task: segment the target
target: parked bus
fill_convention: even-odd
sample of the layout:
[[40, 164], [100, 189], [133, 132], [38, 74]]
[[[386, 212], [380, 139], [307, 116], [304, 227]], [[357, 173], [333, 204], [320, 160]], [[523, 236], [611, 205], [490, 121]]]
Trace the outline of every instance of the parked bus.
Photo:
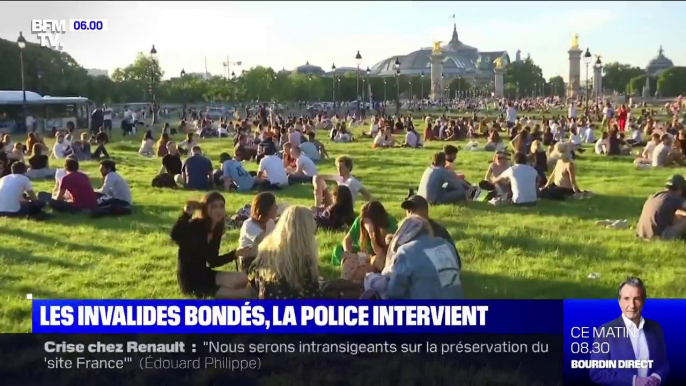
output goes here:
[[[35, 119], [35, 132], [51, 131], [53, 127], [58, 129], [65, 128], [70, 121], [77, 129], [88, 129], [90, 120], [90, 113], [93, 108], [93, 103], [84, 97], [62, 97], [42, 96], [34, 92], [26, 91], [26, 113]], [[0, 91], [0, 132], [11, 132], [23, 131], [25, 126], [22, 117], [24, 103], [23, 98], [23, 91]], [[32, 131], [33, 127], [27, 130]]]

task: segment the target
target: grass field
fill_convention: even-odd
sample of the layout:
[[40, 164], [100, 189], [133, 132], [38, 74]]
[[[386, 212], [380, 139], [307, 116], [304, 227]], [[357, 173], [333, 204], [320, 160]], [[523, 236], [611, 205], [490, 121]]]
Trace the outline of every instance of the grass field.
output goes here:
[[[616, 285], [628, 275], [637, 275], [647, 283], [649, 297], [686, 297], [686, 249], [683, 243], [647, 242], [635, 239], [633, 230], [610, 230], [593, 225], [599, 219], [628, 219], [631, 225], [635, 225], [646, 197], [662, 187], [668, 176], [681, 170], [635, 170], [629, 157], [610, 159], [594, 155], [590, 151], [577, 163], [580, 188], [596, 192], [597, 196], [589, 200], [562, 202], [542, 202], [535, 208], [496, 207], [485, 203], [432, 207], [431, 216], [446, 226], [455, 239], [463, 261], [465, 294], [467, 298], [602, 298], [615, 296]], [[119, 172], [130, 182], [136, 210], [132, 216], [93, 220], [81, 215], [60, 215], [46, 222], [0, 219], [0, 332], [30, 332], [30, 301], [25, 300], [27, 292], [38, 298], [123, 298], [146, 299], [181, 297], [176, 282], [176, 249], [169, 237], [169, 232], [186, 199], [200, 197], [202, 192], [153, 189], [149, 183], [160, 167], [160, 158], [142, 158], [137, 153], [141, 134], [136, 140], [117, 140], [107, 147], [118, 164]], [[332, 159], [319, 166], [321, 172], [334, 172], [333, 158], [345, 154], [352, 156], [355, 162], [353, 173], [390, 212], [400, 218], [405, 214], [399, 206], [409, 186], [416, 186], [433, 153], [446, 143], [431, 142], [423, 150], [407, 149], [371, 150], [369, 139], [345, 145], [327, 142], [321, 132], [320, 139], [326, 144]], [[482, 179], [492, 154], [463, 151], [458, 156], [458, 169], [472, 182]], [[337, 269], [330, 265], [331, 249], [344, 237], [343, 233], [324, 233], [318, 235], [322, 275], [330, 279], [337, 275]], [[302, 184], [277, 193], [278, 200], [294, 204], [313, 205], [312, 186]], [[229, 139], [213, 139], [200, 142], [204, 151], [217, 166], [219, 153], [232, 149]], [[225, 193], [229, 214], [252, 200], [252, 194]], [[96, 187], [100, 186], [98, 163], [85, 161], [82, 166]], [[229, 230], [223, 240], [222, 252], [237, 246], [238, 230]], [[53, 180], [34, 182], [35, 191], [51, 191]], [[588, 279], [590, 273], [600, 273], [599, 279]], [[246, 169], [256, 171], [257, 165], [251, 162]]]

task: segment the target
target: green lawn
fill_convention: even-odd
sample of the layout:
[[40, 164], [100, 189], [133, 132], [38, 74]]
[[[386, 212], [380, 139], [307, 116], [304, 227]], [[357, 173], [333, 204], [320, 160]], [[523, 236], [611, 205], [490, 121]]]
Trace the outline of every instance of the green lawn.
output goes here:
[[[446, 226], [456, 240], [463, 261], [465, 293], [467, 298], [597, 298], [614, 296], [618, 283], [628, 275], [637, 275], [646, 281], [650, 297], [686, 298], [686, 249], [682, 243], [645, 242], [635, 239], [633, 230], [610, 230], [593, 225], [599, 219], [626, 219], [635, 226], [645, 197], [661, 188], [669, 175], [683, 170], [635, 170], [630, 157], [608, 159], [589, 152], [578, 163], [580, 187], [598, 193], [590, 200], [562, 202], [542, 202], [534, 209], [494, 206], [483, 203], [433, 207], [430, 215]], [[153, 189], [149, 182], [159, 169], [160, 159], [138, 156], [138, 140], [118, 140], [107, 147], [118, 163], [119, 172], [130, 182], [136, 210], [132, 216], [94, 220], [80, 215], [61, 215], [47, 222], [0, 219], [0, 332], [30, 332], [30, 302], [25, 299], [27, 292], [38, 298], [126, 298], [141, 299], [176, 298], [180, 296], [176, 282], [176, 249], [169, 237], [169, 230], [187, 198], [200, 198], [201, 192]], [[320, 172], [334, 172], [333, 157], [346, 154], [354, 158], [354, 174], [388, 210], [400, 219], [404, 214], [399, 205], [409, 186], [416, 186], [433, 153], [445, 144], [432, 141], [423, 150], [405, 149], [371, 150], [369, 139], [349, 144], [334, 144], [324, 140], [325, 134], [320, 132], [320, 139], [326, 143], [332, 159], [320, 166]], [[458, 155], [458, 170], [474, 183], [484, 177], [491, 153], [463, 151]], [[322, 275], [332, 279], [338, 271], [330, 265], [331, 250], [343, 237], [342, 233], [318, 234]], [[277, 193], [278, 199], [293, 204], [313, 205], [312, 186], [302, 184]], [[201, 142], [204, 151], [217, 165], [219, 152], [231, 150], [231, 140], [214, 139]], [[251, 200], [252, 194], [224, 193], [230, 214]], [[100, 186], [98, 163], [88, 162], [81, 165], [96, 187]], [[222, 250], [228, 251], [237, 245], [238, 230], [230, 230], [225, 235]], [[53, 181], [34, 182], [36, 191], [52, 190]], [[600, 273], [599, 279], [587, 279], [590, 273]], [[256, 170], [257, 165], [251, 162], [246, 168]]]

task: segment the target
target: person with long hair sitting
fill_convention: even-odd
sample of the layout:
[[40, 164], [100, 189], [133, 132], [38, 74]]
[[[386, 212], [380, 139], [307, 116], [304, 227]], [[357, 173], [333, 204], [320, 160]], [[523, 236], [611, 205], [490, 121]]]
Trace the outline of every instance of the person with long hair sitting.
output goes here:
[[167, 144], [170, 140], [170, 136], [166, 133], [162, 133], [159, 139], [156, 144], [156, 156], [159, 157], [163, 157], [168, 154]]
[[[151, 157], [156, 154], [153, 149], [154, 145], [154, 142], [151, 130], [147, 130], [145, 133], [141, 143], [141, 147], [139, 149], [138, 153], [146, 157]], [[162, 131], [165, 132], [167, 131]]]
[[404, 219], [391, 239], [389, 243], [388, 251], [381, 274], [370, 274], [364, 279], [365, 289], [376, 292], [382, 299], [461, 299], [463, 295], [460, 267], [455, 246], [443, 238], [434, 236], [431, 226], [427, 220], [417, 215], [410, 215]]
[[219, 255], [221, 239], [224, 232], [226, 216], [225, 201], [222, 195], [217, 192], [208, 192], [200, 202], [188, 201], [184, 207], [183, 212], [177, 220], [171, 231], [171, 237], [178, 246], [177, 280], [183, 294], [201, 298], [209, 297], [234, 299], [251, 298], [252, 292], [248, 287], [248, 278], [243, 272], [221, 272], [211, 269], [236, 260], [240, 256], [244, 256], [253, 250], [249, 247], [238, 249], [225, 254]]
[[499, 181], [497, 185], [495, 182], [504, 172], [510, 168], [508, 157], [502, 150], [494, 153], [493, 159], [489, 167], [483, 180], [479, 183], [479, 187], [484, 190], [495, 193], [487, 196], [487, 200], [496, 194], [501, 197], [508, 197], [510, 193], [510, 186], [508, 181], [506, 180]]
[[253, 199], [250, 208], [250, 217], [243, 222], [239, 234], [239, 248], [256, 245], [258, 238], [263, 234], [268, 234], [274, 229], [276, 216], [278, 212], [278, 208], [275, 195], [269, 192], [263, 192], [256, 195]]
[[198, 143], [195, 139], [195, 134], [191, 132], [190, 132], [186, 134], [186, 139], [178, 144], [177, 147], [178, 151], [183, 155], [185, 155], [189, 154], [193, 147], [197, 146], [197, 142]]
[[343, 241], [342, 247], [338, 246], [334, 249], [334, 253], [332, 257], [332, 261], [335, 265], [339, 265], [344, 253], [353, 254], [361, 252], [370, 257], [370, 263], [379, 271], [383, 268], [387, 249], [386, 236], [394, 233], [397, 228], [397, 220], [387, 212], [384, 206], [378, 201], [369, 201], [362, 206], [360, 214], [354, 221]]
[[253, 282], [259, 299], [307, 299], [318, 298], [322, 296], [319, 285], [318, 256], [318, 249], [315, 234], [317, 226], [311, 211], [303, 206], [290, 206], [284, 212], [271, 233], [265, 237], [258, 247], [257, 256], [250, 269], [253, 278]]
[[55, 169], [49, 168], [49, 157], [43, 153], [43, 145], [35, 141], [31, 150], [31, 154], [28, 159], [28, 161], [30, 168], [24, 175], [28, 178], [33, 180], [42, 179], [50, 179], [54, 177], [55, 173]]
[[312, 208], [318, 228], [335, 231], [345, 230], [351, 226], [355, 219], [356, 215], [354, 211], [354, 200], [350, 189], [344, 185], [338, 185], [332, 190], [333, 202], [327, 203], [323, 206], [316, 206]]
[[[575, 164], [571, 157], [571, 152], [564, 151], [559, 154], [559, 158], [556, 158], [556, 163], [547, 183], [540, 192], [539, 197], [541, 198], [555, 200], [564, 200], [573, 197], [579, 199], [592, 197], [592, 192], [584, 192], [579, 189], [576, 179], [577, 176]], [[556, 147], [562, 143], [558, 143]]]

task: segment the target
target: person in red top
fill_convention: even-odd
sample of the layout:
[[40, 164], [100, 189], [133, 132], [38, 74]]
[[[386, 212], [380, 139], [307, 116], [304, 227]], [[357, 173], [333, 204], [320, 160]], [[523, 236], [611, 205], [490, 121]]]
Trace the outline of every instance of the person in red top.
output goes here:
[[618, 121], [618, 125], [621, 133], [625, 131], [628, 115], [628, 111], [627, 106], [623, 104], [620, 108], [617, 113]]
[[[54, 211], [77, 213], [83, 211], [88, 211], [97, 207], [97, 196], [92, 187], [89, 177], [85, 174], [79, 171], [79, 165], [78, 160], [68, 157], [65, 161], [65, 169], [67, 173], [60, 182], [57, 194], [53, 197], [50, 193], [42, 192], [37, 195], [39, 199], [48, 203]], [[70, 200], [65, 199], [66, 192], [69, 192]]]

